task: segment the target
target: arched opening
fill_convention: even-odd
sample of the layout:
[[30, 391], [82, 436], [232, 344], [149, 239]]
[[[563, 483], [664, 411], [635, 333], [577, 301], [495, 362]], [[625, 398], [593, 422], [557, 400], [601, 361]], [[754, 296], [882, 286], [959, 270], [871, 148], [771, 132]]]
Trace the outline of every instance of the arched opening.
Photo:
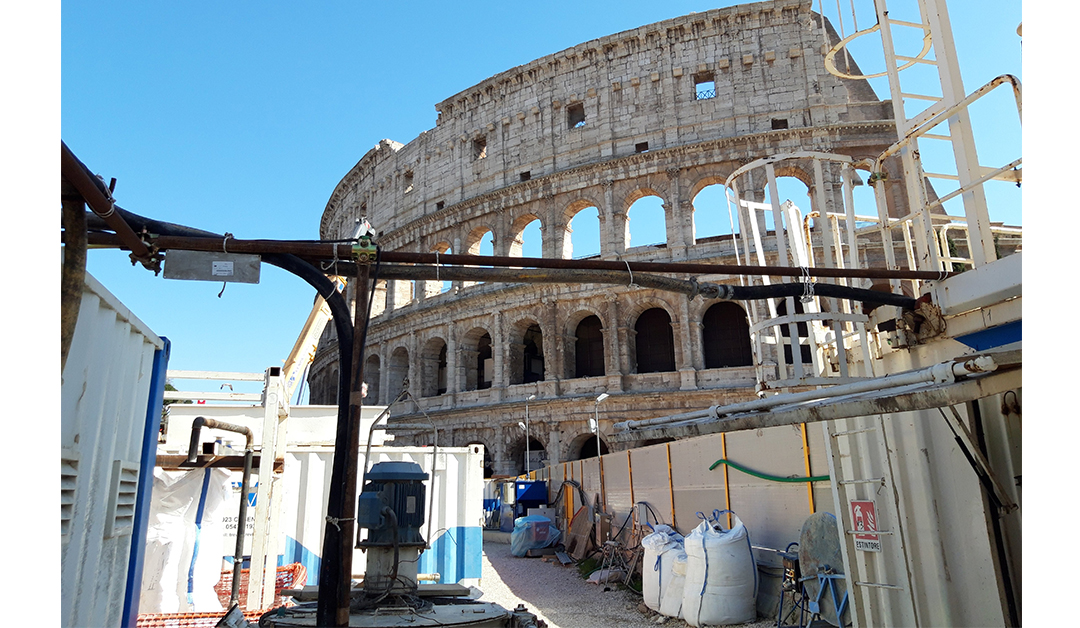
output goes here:
[[[427, 281], [427, 296], [435, 296], [447, 292], [452, 288], [453, 282], [448, 280], [440, 281]], [[450, 243], [442, 242], [432, 248], [432, 251], [441, 255], [449, 255], [454, 253]]]
[[[801, 364], [813, 364], [811, 348], [806, 340], [810, 337], [807, 322], [798, 322], [796, 331], [798, 338], [794, 341], [799, 344]], [[793, 356], [790, 324], [784, 324], [780, 326], [782, 336], [784, 340], [784, 358], [786, 364], [793, 364]], [[776, 309], [778, 316], [785, 316], [788, 312], [787, 303], [788, 299], [780, 299]], [[799, 299], [793, 299], [795, 314], [801, 314], [805, 312]]]
[[493, 374], [493, 355], [490, 334], [484, 329], [477, 326], [464, 335], [459, 345], [459, 363], [462, 367], [461, 374], [464, 380], [459, 382], [459, 389], [465, 391], [472, 391], [485, 388], [490, 388]]
[[666, 372], [675, 370], [675, 359], [673, 331], [669, 314], [663, 309], [658, 307], [649, 309], [642, 313], [635, 324], [635, 342], [638, 373]]
[[723, 239], [723, 237], [738, 233], [737, 218], [733, 205], [729, 205], [726, 194], [726, 189], [722, 183], [706, 185], [694, 197], [692, 202], [693, 240], [694, 244], [713, 242]]
[[585, 202], [569, 206], [567, 210], [566, 236], [561, 257], [565, 259], [580, 259], [599, 256], [601, 252], [600, 221], [598, 208]]
[[[580, 437], [580, 443], [577, 449], [577, 457], [573, 459], [585, 459], [597, 457], [597, 438], [595, 434], [588, 434]], [[601, 456], [610, 453], [609, 447], [601, 435], [599, 446]]]
[[371, 309], [371, 316], [374, 317], [378, 316], [385, 312], [386, 308], [387, 294], [387, 280], [377, 280], [372, 298]]
[[[545, 447], [541, 441], [534, 436], [529, 436], [527, 448], [524, 432], [515, 443], [510, 453], [514, 466], [514, 474], [519, 475], [524, 474], [526, 470], [535, 471], [546, 466], [548, 458]], [[526, 458], [528, 457], [529, 462], [526, 468]]]
[[445, 394], [447, 390], [447, 345], [441, 338], [432, 338], [425, 345], [421, 356], [422, 380], [421, 396], [428, 397]]
[[517, 219], [511, 229], [512, 237], [508, 254], [513, 257], [521, 257], [536, 258], [543, 257], [542, 224], [539, 218], [534, 215], [528, 214]]
[[576, 328], [575, 353], [575, 366], [574, 377], [588, 377], [603, 376], [606, 372], [602, 321], [595, 315], [590, 315], [583, 319]]
[[408, 350], [403, 347], [397, 347], [391, 355], [388, 366], [388, 382], [387, 401], [392, 402], [403, 390], [405, 381], [409, 375], [409, 357]]
[[647, 193], [631, 203], [627, 211], [627, 237], [626, 248], [646, 246], [666, 246], [667, 242], [666, 221], [663, 198], [651, 193]]
[[367, 394], [364, 401], [368, 405], [377, 405], [381, 404], [379, 383], [381, 374], [380, 363], [380, 359], [378, 355], [370, 355], [365, 359], [364, 376], [364, 382], [367, 386]]
[[733, 302], [720, 302], [711, 306], [703, 315], [702, 327], [705, 368], [720, 368], [753, 365], [753, 353], [750, 340], [750, 328], [745, 309]]
[[533, 320], [526, 319], [517, 322], [513, 327], [509, 359], [508, 383], [512, 385], [542, 381], [544, 377], [544, 355], [543, 336], [540, 326]]
[[[469, 233], [468, 242], [465, 253], [471, 255], [494, 256], [494, 232], [486, 227], [478, 227]], [[462, 286], [481, 284], [485, 282], [463, 282]]]

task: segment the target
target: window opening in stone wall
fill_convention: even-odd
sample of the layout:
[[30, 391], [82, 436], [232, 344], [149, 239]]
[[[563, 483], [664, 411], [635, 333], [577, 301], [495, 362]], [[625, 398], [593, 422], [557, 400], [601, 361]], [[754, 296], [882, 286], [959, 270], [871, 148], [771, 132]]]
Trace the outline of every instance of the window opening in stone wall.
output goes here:
[[712, 72], [694, 74], [695, 100], [714, 99], [716, 95], [714, 76]]
[[486, 137], [482, 136], [481, 137], [474, 139], [472, 144], [473, 152], [473, 159], [476, 160], [484, 159], [486, 156], [486, 152], [487, 146]]
[[404, 193], [409, 193], [413, 190], [414, 184], [414, 175], [413, 171], [409, 170], [404, 173]]
[[641, 198], [632, 203], [627, 212], [627, 248], [644, 246], [667, 245], [666, 224], [663, 199], [654, 195], [648, 195]]
[[519, 174], [519, 178], [521, 182], [529, 181], [531, 178], [531, 171], [524, 171]]
[[575, 103], [567, 106], [567, 118], [568, 128], [573, 129], [583, 127], [585, 124], [586, 118], [584, 104], [582, 103]]
[[575, 351], [575, 368], [574, 377], [595, 377], [605, 375], [604, 345], [602, 327], [599, 317], [592, 315], [582, 320], [578, 325], [576, 330]]
[[445, 206], [445, 202], [443, 201], [438, 201], [435, 206], [436, 210], [442, 210]]
[[723, 184], [713, 184], [704, 187], [694, 198], [692, 204], [693, 243], [698, 244], [722, 241], [731, 244], [731, 234], [738, 233], [738, 216], [733, 202], [729, 205], [726, 194], [726, 189]]
[[780, 130], [789, 128], [787, 119], [771, 119], [771, 128], [774, 130]]
[[642, 313], [635, 324], [636, 338], [637, 373], [666, 372], [675, 371], [675, 359], [673, 333], [670, 316], [663, 308], [652, 308]]
[[646, 142], [635, 143], [635, 153], [643, 153], [648, 152], [649, 148], [649, 144], [646, 140]]
[[491, 334], [485, 333], [480, 338], [478, 344], [477, 367], [477, 389], [487, 389], [491, 388], [494, 375], [494, 370], [492, 344]]
[[540, 327], [534, 324], [529, 327], [524, 336], [523, 341], [524, 346], [523, 353], [523, 383], [531, 383], [544, 380], [544, 368], [543, 339]]
[[713, 305], [705, 313], [702, 320], [702, 327], [705, 368], [721, 368], [753, 365], [753, 357], [750, 339], [750, 329], [745, 310], [734, 302], [721, 302]]
[[570, 219], [567, 226], [568, 233], [567, 240], [563, 246], [563, 259], [582, 259], [599, 256], [601, 251], [600, 244], [600, 232], [599, 209], [593, 206], [589, 206], [577, 211]]

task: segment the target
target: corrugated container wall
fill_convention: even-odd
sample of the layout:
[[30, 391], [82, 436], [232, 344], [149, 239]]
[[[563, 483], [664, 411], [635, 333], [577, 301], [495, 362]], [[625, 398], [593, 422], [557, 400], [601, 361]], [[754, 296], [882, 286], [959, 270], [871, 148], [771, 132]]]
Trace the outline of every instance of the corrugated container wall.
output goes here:
[[148, 425], [156, 431], [164, 382], [155, 373], [163, 375], [167, 341], [157, 336], [91, 276], [87, 275], [74, 336], [62, 375], [61, 400], [61, 603], [63, 626], [119, 626], [125, 623], [130, 569], [137, 568], [140, 560], [130, 561], [134, 536], [142, 533], [136, 507], [146, 495], [139, 491]]

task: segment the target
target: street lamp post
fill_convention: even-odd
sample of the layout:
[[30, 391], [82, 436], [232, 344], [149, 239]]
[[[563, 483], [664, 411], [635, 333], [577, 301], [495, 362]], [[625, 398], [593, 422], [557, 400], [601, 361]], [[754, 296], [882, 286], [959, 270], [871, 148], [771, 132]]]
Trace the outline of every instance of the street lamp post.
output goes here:
[[599, 395], [596, 399], [594, 410], [594, 431], [596, 435], [597, 447], [597, 457], [599, 458], [601, 454], [601, 443], [599, 433], [598, 410], [599, 403], [603, 401], [609, 397], [609, 394], [605, 392]]
[[529, 401], [535, 399], [537, 395], [533, 394], [526, 398], [525, 428], [526, 444], [526, 452], [525, 467], [527, 477], [530, 472], [530, 445], [529, 441], [531, 435], [529, 427]]

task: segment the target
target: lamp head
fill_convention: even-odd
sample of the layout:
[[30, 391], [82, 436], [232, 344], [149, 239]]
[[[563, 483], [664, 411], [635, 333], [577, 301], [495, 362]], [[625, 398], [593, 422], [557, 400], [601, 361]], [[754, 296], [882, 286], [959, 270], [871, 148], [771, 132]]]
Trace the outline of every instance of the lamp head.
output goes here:
[[601, 394], [596, 398], [596, 402], [599, 403], [603, 401], [609, 397], [609, 394], [605, 392]]
[[524, 423], [523, 422], [519, 422], [518, 424], [519, 428], [523, 431], [526, 431], [526, 427]]
[[536, 398], [536, 396], [537, 395], [533, 394], [527, 397], [527, 401], [532, 400]]

